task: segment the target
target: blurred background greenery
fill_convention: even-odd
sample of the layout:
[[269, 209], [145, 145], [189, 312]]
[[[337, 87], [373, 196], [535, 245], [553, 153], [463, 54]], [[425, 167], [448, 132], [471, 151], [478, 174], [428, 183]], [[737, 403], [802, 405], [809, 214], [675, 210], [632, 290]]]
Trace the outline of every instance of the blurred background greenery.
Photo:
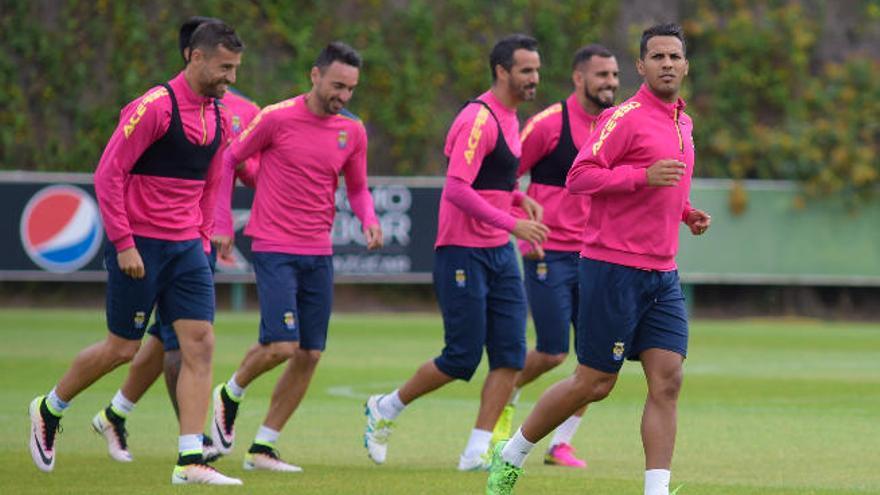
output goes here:
[[236, 87], [263, 106], [308, 90], [308, 71], [318, 51], [330, 40], [342, 39], [361, 51], [366, 62], [351, 110], [363, 117], [371, 137], [370, 168], [373, 175], [438, 175], [444, 171], [442, 145], [447, 128], [462, 101], [486, 89], [490, 83], [487, 55], [497, 37], [521, 30], [540, 40], [543, 65], [539, 99], [521, 110], [522, 119], [570, 92], [570, 57], [579, 46], [596, 41], [608, 45], [617, 55], [623, 72], [620, 98], [628, 97], [640, 83], [633, 67], [641, 29], [657, 21], [679, 21], [687, 30], [691, 71], [684, 93], [696, 123], [697, 176], [801, 180], [806, 197], [835, 194], [854, 207], [869, 197], [880, 181], [880, 0], [749, 0], [598, 0], [514, 1], [343, 0], [332, 2], [297, 0], [230, 1], [226, 0], [44, 0], [30, 1], [0, 0], [0, 169], [92, 171], [124, 105], [156, 83], [167, 79], [183, 66], [177, 50], [177, 26], [190, 15], [218, 16], [236, 27], [248, 47]]

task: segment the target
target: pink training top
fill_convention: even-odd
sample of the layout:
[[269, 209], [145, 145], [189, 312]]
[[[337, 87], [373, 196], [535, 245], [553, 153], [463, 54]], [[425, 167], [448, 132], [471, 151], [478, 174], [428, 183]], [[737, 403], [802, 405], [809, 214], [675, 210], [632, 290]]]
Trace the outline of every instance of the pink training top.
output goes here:
[[[221, 109], [223, 134], [221, 144], [210, 165], [204, 180], [130, 174], [131, 170], [144, 152], [168, 130], [171, 119], [172, 105], [167, 89], [158, 85], [124, 107], [120, 114], [120, 120], [103, 153], [95, 173], [95, 190], [108, 239], [121, 251], [134, 246], [133, 235], [175, 241], [201, 238], [206, 252], [210, 252], [210, 238], [212, 234], [216, 191], [220, 181], [220, 168], [224, 144], [230, 133], [228, 115]], [[174, 92], [186, 137], [193, 143], [207, 146], [213, 141], [216, 128], [214, 99], [199, 95], [192, 90], [182, 72], [168, 83]]]
[[[230, 115], [233, 138], [241, 133], [260, 111], [260, 107], [250, 100], [229, 90], [220, 102], [221, 106], [226, 108]], [[255, 187], [256, 176], [259, 166], [259, 152], [246, 160], [245, 166], [239, 169], [235, 167], [222, 169], [222, 174], [232, 174], [249, 187]], [[215, 210], [215, 224], [214, 233], [230, 237], [234, 237], [234, 223], [231, 213], [231, 206], [222, 207], [218, 200]], [[224, 178], [224, 183], [231, 182], [234, 189], [234, 180]]]
[[[665, 271], [676, 269], [675, 258], [678, 248], [679, 222], [683, 222], [691, 210], [689, 195], [694, 163], [693, 122], [683, 111], [686, 103], [680, 99], [675, 103], [664, 103], [643, 84], [638, 92], [624, 103], [601, 114], [597, 129], [581, 149], [567, 177], [567, 187], [572, 194], [588, 194], [592, 196], [591, 212], [586, 226], [582, 257], [638, 268]], [[660, 159], [673, 159], [686, 163], [686, 171], [678, 185], [669, 187], [652, 187], [647, 185], [646, 169]]]
[[[435, 247], [450, 245], [469, 247], [497, 247], [509, 243], [509, 234], [515, 226], [516, 219], [511, 213], [512, 204], [521, 200], [521, 194], [500, 190], [475, 190], [471, 187], [479, 172], [484, 158], [495, 149], [498, 137], [498, 125], [487, 108], [481, 104], [471, 103], [466, 106], [455, 119], [448, 133], [444, 153], [449, 159], [446, 182], [440, 198], [438, 229]], [[515, 110], [505, 107], [490, 90], [477, 97], [488, 104], [499, 121], [504, 139], [514, 157], [520, 157], [519, 122]]]
[[[563, 187], [533, 182], [529, 186], [526, 193], [544, 208], [543, 222], [550, 230], [547, 241], [543, 245], [544, 250], [552, 250], [576, 252], [581, 249], [583, 232], [589, 213], [589, 196], [571, 194]], [[557, 148], [563, 126], [562, 119], [562, 103], [555, 103], [534, 116], [526, 123], [522, 133], [522, 156], [517, 175], [521, 176], [528, 172], [538, 163]], [[588, 114], [579, 103], [576, 95], [572, 93], [565, 102], [568, 111], [571, 136], [577, 148], [588, 139], [595, 126], [597, 116]], [[532, 248], [531, 244], [520, 240], [519, 245], [521, 253], [529, 252]]]
[[[256, 192], [250, 218], [244, 233], [253, 238], [252, 250], [256, 252], [275, 252], [304, 255], [332, 255], [331, 231], [335, 215], [335, 194], [340, 173], [344, 174], [347, 196], [354, 212], [366, 228], [378, 224], [367, 184], [367, 134], [361, 121], [347, 112], [325, 117], [314, 115], [307, 106], [305, 94], [267, 106], [233, 142], [224, 156], [224, 167], [231, 167], [258, 152], [262, 155], [256, 182]], [[231, 190], [231, 175], [227, 175], [221, 188], [220, 205], [229, 208]]]

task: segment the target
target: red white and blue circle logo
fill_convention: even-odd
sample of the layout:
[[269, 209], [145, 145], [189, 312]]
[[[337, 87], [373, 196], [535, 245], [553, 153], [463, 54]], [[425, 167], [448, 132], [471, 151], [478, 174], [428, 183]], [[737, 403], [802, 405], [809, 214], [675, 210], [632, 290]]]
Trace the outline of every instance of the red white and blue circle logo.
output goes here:
[[32, 261], [45, 270], [57, 273], [68, 273], [80, 269], [92, 260], [100, 246], [103, 238], [101, 221], [96, 203], [89, 194], [77, 187], [69, 185], [55, 185], [41, 189], [28, 202], [21, 217], [20, 230], [23, 247]]

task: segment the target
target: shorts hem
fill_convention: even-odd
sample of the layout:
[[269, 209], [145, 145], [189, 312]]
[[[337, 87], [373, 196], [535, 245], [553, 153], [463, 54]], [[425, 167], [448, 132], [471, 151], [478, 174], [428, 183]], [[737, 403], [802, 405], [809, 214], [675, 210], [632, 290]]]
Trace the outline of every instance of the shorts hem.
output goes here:
[[604, 373], [615, 374], [619, 374], [621, 368], [623, 364], [623, 361], [620, 362], [620, 365], [615, 368], [599, 364], [578, 358], [578, 362], [579, 364], [590, 368]]
[[460, 368], [455, 370], [443, 364], [443, 361], [439, 358], [435, 358], [433, 362], [438, 369], [443, 373], [455, 379], [461, 380], [467, 382], [472, 378], [476, 371], [476, 370], [469, 372], [465, 371]]

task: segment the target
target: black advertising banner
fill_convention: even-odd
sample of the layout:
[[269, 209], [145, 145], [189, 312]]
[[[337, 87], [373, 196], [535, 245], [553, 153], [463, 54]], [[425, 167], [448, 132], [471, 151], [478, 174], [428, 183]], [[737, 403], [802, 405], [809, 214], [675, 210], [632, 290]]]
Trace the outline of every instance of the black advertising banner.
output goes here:
[[[0, 280], [94, 281], [104, 279], [103, 258], [104, 234], [89, 174], [46, 174], [23, 172], [1, 172], [0, 177], [0, 207], [4, 213], [0, 218]], [[365, 282], [388, 283], [403, 282], [430, 283], [433, 258], [433, 245], [436, 235], [438, 206], [442, 184], [441, 178], [371, 178], [370, 183], [376, 211], [384, 233], [385, 247], [372, 253], [366, 250], [360, 224], [348, 204], [343, 187], [336, 194], [336, 216], [332, 233], [336, 279], [340, 282]], [[231, 260], [218, 263], [217, 282], [253, 281], [250, 265], [250, 240], [241, 233], [249, 217], [253, 193], [249, 188], [237, 187], [233, 199], [233, 212], [236, 235], [235, 249]]]

